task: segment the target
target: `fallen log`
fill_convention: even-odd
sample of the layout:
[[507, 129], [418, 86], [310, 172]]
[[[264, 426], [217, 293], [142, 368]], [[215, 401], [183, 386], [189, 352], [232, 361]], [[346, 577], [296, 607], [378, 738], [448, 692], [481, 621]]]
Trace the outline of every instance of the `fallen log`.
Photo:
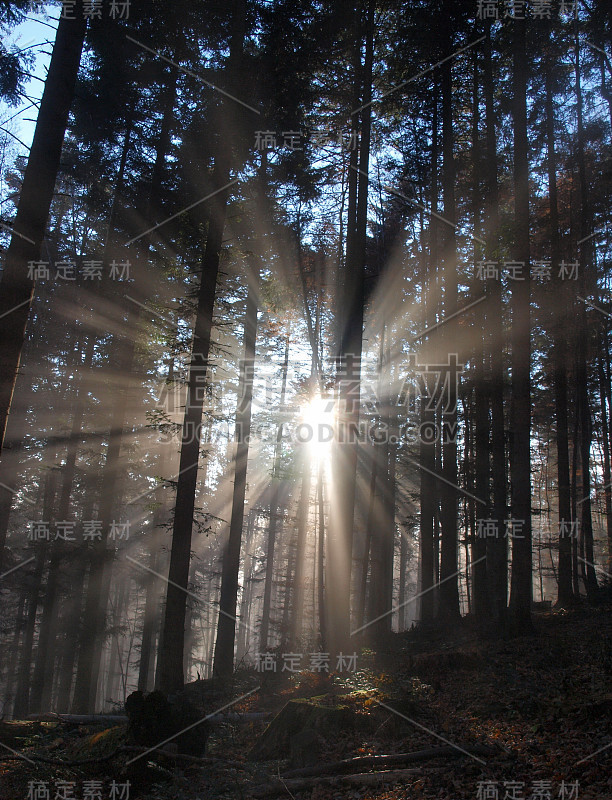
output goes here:
[[428, 760], [443, 757], [457, 757], [469, 754], [477, 756], [494, 756], [498, 751], [491, 747], [484, 745], [472, 745], [465, 747], [462, 751], [450, 746], [443, 746], [417, 751], [395, 754], [356, 757], [326, 764], [319, 764], [315, 766], [296, 769], [284, 772], [282, 778], [293, 778], [314, 776], [324, 774], [337, 774], [346, 770], [374, 768], [383, 766], [388, 767], [411, 762]]
[[122, 752], [148, 754], [152, 757], [161, 755], [179, 762], [190, 764], [197, 766], [217, 766], [221, 768], [226, 768], [231, 767], [244, 770], [250, 768], [244, 762], [234, 761], [211, 756], [204, 756], [198, 757], [175, 752], [166, 746], [153, 750], [143, 747], [126, 745], [121, 748]]
[[381, 784], [398, 782], [423, 771], [418, 768], [411, 768], [407, 769], [382, 771], [371, 773], [365, 773], [335, 776], [323, 776], [315, 778], [287, 779], [281, 778], [270, 783], [249, 788], [245, 788], [244, 792], [247, 797], [260, 798], [272, 797], [282, 794], [310, 790], [319, 785], [330, 787], [340, 787], [349, 785], [356, 786], [377, 786]]
[[241, 724], [263, 721], [267, 720], [272, 716], [272, 712], [249, 712], [244, 714], [232, 712], [227, 714], [215, 714], [209, 717], [210, 724], [220, 724], [224, 723]]
[[133, 753], [150, 754], [150, 758], [162, 756], [175, 761], [200, 766], [217, 766], [221, 768], [233, 767], [239, 769], [249, 769], [243, 762], [226, 760], [214, 757], [196, 757], [178, 753], [162, 747], [154, 749], [136, 746], [121, 745], [108, 754], [89, 758], [67, 760], [43, 756], [30, 752], [26, 754], [12, 753], [0, 753], [0, 762], [11, 760], [27, 760], [52, 765], [67, 767], [76, 767], [107, 762], [124, 753]]
[[[58, 714], [51, 712], [28, 715], [28, 720], [34, 721], [61, 722], [68, 724], [85, 725], [108, 724], [115, 725], [128, 723], [127, 715], [92, 715]], [[211, 724], [243, 724], [264, 721], [270, 718], [272, 712], [251, 712], [245, 713], [212, 714], [208, 719]]]
[[84, 765], [98, 764], [111, 760], [121, 753], [123, 748], [119, 747], [110, 753], [102, 756], [83, 759], [69, 760], [65, 760], [37, 755], [35, 753], [21, 754], [17, 753], [11, 754], [0, 754], [0, 761], [13, 760], [25, 760], [34, 763], [40, 763], [57, 766], [68, 767], [80, 767]]
[[28, 715], [28, 720], [52, 722], [61, 722], [71, 724], [86, 725], [105, 724], [109, 723], [113, 725], [123, 724], [128, 722], [128, 717], [124, 715], [87, 715], [59, 714], [52, 712], [47, 712]]
[[0, 720], [0, 742], [6, 745], [16, 746], [19, 741], [37, 734], [41, 732], [41, 725], [33, 721], [8, 721]]

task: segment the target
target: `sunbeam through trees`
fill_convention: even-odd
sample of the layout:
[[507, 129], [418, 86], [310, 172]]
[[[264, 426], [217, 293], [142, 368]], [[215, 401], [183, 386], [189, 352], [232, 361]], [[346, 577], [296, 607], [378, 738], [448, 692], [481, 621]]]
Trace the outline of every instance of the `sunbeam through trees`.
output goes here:
[[612, 633], [612, 5], [604, 0], [438, 0], [315, 3], [310, 0], [76, 0], [53, 2], [0, 2], [0, 789], [6, 800], [296, 797], [301, 798], [456, 798], [530, 800], [610, 797]]

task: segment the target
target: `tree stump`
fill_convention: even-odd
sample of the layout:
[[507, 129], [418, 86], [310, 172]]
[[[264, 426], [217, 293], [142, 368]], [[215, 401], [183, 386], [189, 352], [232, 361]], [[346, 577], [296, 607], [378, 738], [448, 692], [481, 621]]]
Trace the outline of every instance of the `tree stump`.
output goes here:
[[290, 700], [270, 723], [249, 752], [247, 758], [254, 760], [271, 760], [291, 757], [295, 763], [309, 759], [303, 752], [306, 747], [319, 747], [321, 739], [329, 738], [355, 725], [355, 714], [348, 706], [338, 705], [324, 705], [311, 698], [310, 700]]
[[204, 754], [209, 733], [208, 721], [204, 721], [206, 714], [188, 695], [180, 692], [168, 699], [162, 692], [156, 691], [146, 695], [136, 690], [126, 700], [125, 707], [129, 720], [128, 732], [130, 741], [141, 746], [154, 747], [170, 739], [177, 747], [179, 753], [200, 757]]

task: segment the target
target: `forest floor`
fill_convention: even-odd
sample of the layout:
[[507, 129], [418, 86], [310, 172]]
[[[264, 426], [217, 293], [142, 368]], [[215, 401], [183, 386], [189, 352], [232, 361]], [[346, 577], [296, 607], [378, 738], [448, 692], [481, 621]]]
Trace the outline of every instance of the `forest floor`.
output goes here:
[[[306, 735], [297, 735], [276, 721], [262, 740], [265, 722], [213, 726], [204, 761], [158, 750], [127, 765], [139, 753], [120, 750], [128, 742], [125, 725], [106, 730], [55, 723], [34, 723], [30, 732], [15, 728], [13, 739], [4, 722], [0, 742], [7, 756], [17, 751], [25, 758], [0, 761], [0, 799], [7, 800], [201, 800], [229, 798], [284, 797], [300, 800], [421, 800], [465, 798], [472, 800], [593, 800], [612, 796], [612, 608], [554, 612], [534, 617], [535, 634], [506, 641], [480, 641], [466, 623], [455, 630], [451, 641], [416, 631], [393, 637], [385, 654], [362, 653], [355, 671], [331, 675], [312, 673], [246, 673], [233, 685], [234, 697], [261, 686], [233, 710], [278, 713], [289, 701], [310, 699], [312, 713]], [[364, 762], [335, 768], [332, 779], [327, 779], [327, 764], [349, 758], [414, 752], [431, 751], [392, 765], [364, 766]], [[252, 745], [271, 743], [274, 760], [248, 759]], [[298, 777], [285, 775], [291, 768], [311, 764], [316, 775]], [[92, 763], [69, 766], [41, 762], [41, 757], [55, 762], [94, 759]]]

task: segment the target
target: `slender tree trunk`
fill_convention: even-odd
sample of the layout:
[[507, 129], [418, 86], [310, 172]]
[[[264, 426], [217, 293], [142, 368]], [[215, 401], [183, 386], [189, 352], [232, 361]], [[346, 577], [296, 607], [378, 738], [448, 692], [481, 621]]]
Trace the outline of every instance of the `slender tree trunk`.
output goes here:
[[295, 652], [301, 639], [304, 619], [304, 610], [306, 563], [305, 564], [310, 506], [312, 464], [308, 445], [306, 445], [302, 454], [302, 482], [298, 509], [297, 530], [297, 538], [293, 597], [292, 630], [290, 642], [290, 649]]
[[[448, 396], [444, 396], [441, 412], [442, 422], [442, 448], [444, 485], [442, 489], [441, 520], [440, 584], [439, 591], [440, 605], [437, 613], [443, 621], [452, 622], [460, 617], [458, 585], [458, 533], [457, 528], [458, 502], [457, 483], [458, 479], [457, 460], [457, 389], [455, 375], [450, 374], [448, 384]], [[457, 258], [454, 225], [456, 215], [454, 186], [455, 182], [455, 167], [453, 151], [452, 86], [451, 60], [446, 60], [441, 69], [442, 111], [444, 217], [450, 224], [445, 227], [444, 266], [444, 312], [446, 317], [453, 317], [457, 311], [458, 284], [457, 279]], [[456, 326], [454, 319], [445, 326], [443, 339], [449, 364], [454, 356], [459, 362], [459, 353], [450, 351], [457, 347]], [[452, 48], [449, 35], [448, 49], [450, 53]]]
[[393, 605], [396, 526], [397, 478], [397, 443], [399, 439], [399, 425], [398, 410], [393, 396], [394, 378], [391, 361], [390, 339], [388, 335], [386, 350], [386, 361], [388, 373], [388, 397], [385, 418], [385, 423], [388, 434], [388, 441], [385, 449], [386, 463], [385, 490], [383, 496], [384, 517], [383, 550], [383, 576], [382, 613], [387, 614], [384, 618], [384, 629], [387, 633], [391, 632], [393, 616], [391, 612]]
[[[598, 594], [598, 587], [594, 564], [593, 535], [591, 503], [590, 456], [592, 437], [592, 424], [590, 410], [588, 364], [589, 355], [588, 338], [588, 326], [586, 304], [581, 301], [579, 308], [576, 379], [579, 396], [580, 444], [582, 476], [581, 522], [581, 539], [584, 543], [584, 560], [585, 588], [589, 602], [596, 602]], [[592, 243], [590, 236], [592, 222], [589, 204], [585, 157], [585, 139], [583, 117], [583, 102], [581, 81], [580, 47], [576, 28], [575, 47], [575, 86], [577, 105], [577, 131], [580, 210], [580, 227], [581, 243], [579, 253], [579, 281], [582, 297], [586, 298], [595, 282], [594, 277], [588, 274], [591, 270], [589, 264], [594, 262]]]
[[252, 508], [249, 512], [247, 527], [247, 531], [245, 543], [245, 558], [244, 581], [243, 593], [240, 606], [240, 620], [242, 624], [239, 626], [237, 648], [237, 660], [240, 662], [248, 652], [248, 632], [250, 624], [251, 614], [251, 608], [253, 592], [253, 582], [255, 567], [255, 559], [254, 554], [250, 551], [253, 546], [255, 513]]
[[[203, 381], [207, 374], [216, 287], [227, 209], [229, 176], [232, 158], [230, 129], [235, 119], [234, 110], [226, 100], [223, 105], [227, 130], [221, 130], [217, 141], [212, 184], [215, 194], [210, 207], [208, 234], [203, 259], [188, 384], [188, 394], [183, 427], [166, 605], [165, 609], [163, 646], [160, 653], [160, 689], [168, 694], [183, 686], [183, 656], [184, 648], [186, 595], [184, 590], [188, 584], [193, 519], [198, 472], [200, 437], [203, 409]], [[232, 91], [238, 77], [242, 55], [246, 20], [246, 0], [235, 0], [233, 8], [232, 31], [229, 60], [226, 72], [228, 91]]]
[[[474, 329], [477, 339], [475, 347], [474, 436], [475, 458], [475, 495], [486, 501], [486, 506], [479, 506], [478, 515], [490, 517], [489, 481], [490, 477], [489, 401], [486, 371], [485, 344], [487, 325], [484, 302], [475, 308], [476, 316]], [[480, 125], [478, 79], [478, 58], [474, 50], [473, 59], [472, 169], [472, 196], [474, 235], [480, 235], [483, 210], [482, 210], [480, 186], [481, 165], [479, 131]], [[472, 546], [472, 559], [475, 563], [472, 569], [473, 577], [473, 611], [481, 624], [489, 615], [489, 607], [487, 572], [486, 555], [486, 539], [475, 534]], [[479, 246], [474, 239], [475, 261], [479, 260], [481, 253]], [[476, 300], [482, 293], [477, 284], [473, 295]], [[471, 516], [475, 514], [471, 502]], [[468, 539], [467, 525], [464, 538]]]
[[[492, 631], [501, 636], [505, 634], [507, 624], [508, 566], [508, 552], [505, 525], [507, 510], [507, 489], [504, 402], [504, 346], [502, 288], [500, 280], [495, 279], [488, 290], [489, 298], [487, 304], [489, 308], [488, 323], [490, 334], [488, 341], [491, 358], [490, 396], [491, 400], [491, 467], [493, 487], [493, 514], [497, 535], [487, 539], [486, 549]], [[499, 199], [494, 97], [494, 81], [491, 46], [491, 23], [486, 29], [484, 76], [484, 88], [486, 123], [486, 243], [485, 255], [488, 260], [497, 260], [499, 253]]]
[[[146, 692], [150, 690], [153, 674], [152, 665], [156, 622], [159, 611], [159, 593], [161, 589], [158, 577], [151, 573], [147, 578], [145, 593], [145, 606], [144, 611], [137, 687], [139, 691]], [[155, 572], [159, 572], [158, 555], [155, 549], [151, 553], [150, 568]]]
[[[571, 479], [571, 490], [572, 520], [578, 520], [577, 509], [577, 486], [578, 456], [579, 448], [578, 439], [579, 427], [578, 398], [576, 392], [576, 404], [574, 425], [573, 438], [572, 466]], [[572, 582], [574, 597], [580, 599], [580, 589], [578, 567], [578, 538], [574, 536], [572, 540]]]
[[[565, 335], [567, 320], [567, 299], [563, 279], [556, 279], [552, 324], [553, 342], [553, 376], [555, 397], [559, 533], [558, 603], [562, 607], [571, 604], [573, 600], [571, 565], [571, 531], [570, 480], [568, 434], [567, 351]], [[553, 66], [551, 54], [547, 53], [545, 61], [546, 125], [550, 236], [551, 248], [551, 272], [558, 277], [561, 251], [560, 242], [557, 182], [556, 176], [557, 160], [555, 144], [555, 120], [552, 82]]]
[[[278, 425], [275, 445], [271, 486], [271, 495], [269, 509], [269, 520], [266, 553], [266, 566], [260, 635], [260, 652], [265, 653], [268, 647], [270, 615], [278, 519], [279, 515], [280, 465], [281, 466], [283, 422]], [[282, 378], [280, 400], [280, 407], [283, 408], [285, 404], [289, 358], [290, 332], [288, 328], [286, 338], [284, 359], [282, 367]]]
[[612, 572], [612, 494], [611, 477], [610, 454], [610, 440], [607, 409], [606, 402], [607, 398], [606, 385], [606, 376], [603, 362], [603, 358], [600, 353], [598, 356], [598, 364], [602, 429], [604, 460], [604, 469], [603, 473], [604, 481], [604, 490], [606, 521], [606, 526], [608, 545], [608, 572]]
[[327, 622], [326, 599], [325, 582], [326, 578], [325, 563], [326, 542], [325, 527], [324, 490], [323, 481], [324, 473], [322, 464], [320, 464], [317, 485], [318, 525], [318, 549], [317, 572], [318, 600], [320, 643], [323, 652], [327, 651]]
[[[66, 713], [70, 710], [72, 685], [75, 676], [74, 671], [77, 658], [77, 648], [74, 643], [80, 639], [80, 632], [79, 627], [82, 622], [82, 611], [88, 564], [89, 560], [86, 553], [80, 548], [76, 558], [75, 571], [76, 575], [71, 588], [71, 600], [70, 607], [63, 624], [63, 640], [57, 706], [58, 711]], [[83, 520], [91, 520], [94, 512], [94, 493], [90, 490], [88, 501], [83, 513]], [[83, 529], [81, 525], [81, 534], [83, 534]]]
[[[369, 449], [372, 460], [366, 526], [366, 556], [361, 578], [362, 582], [361, 589], [364, 602], [367, 596], [367, 614], [359, 614], [357, 618], [363, 625], [368, 620], [373, 622], [387, 609], [383, 608], [385, 595], [384, 576], [384, 496], [385, 473], [387, 468], [387, 442], [374, 442]], [[385, 367], [384, 355], [385, 339], [385, 326], [383, 323], [380, 333], [378, 364], [378, 376], [377, 396], [379, 400], [378, 421], [383, 428], [386, 398], [383, 401], [383, 371]], [[384, 630], [388, 629], [389, 620], [385, 619], [366, 629], [370, 638], [380, 637]], [[368, 593], [368, 561], [370, 569], [370, 590]]]
[[[165, 564], [160, 552], [167, 523], [171, 512], [171, 507], [166, 486], [161, 484], [156, 492], [158, 505], [155, 511], [152, 524], [153, 545], [150, 552], [150, 568], [152, 572], [147, 574], [145, 603], [138, 676], [138, 691], [148, 692], [155, 683], [155, 660], [156, 656], [155, 643], [156, 637], [161, 634], [160, 626], [161, 600], [163, 593], [163, 582], [161, 577]], [[160, 455], [160, 475], [166, 475], [168, 468], [168, 454], [165, 448]], [[174, 363], [171, 359], [167, 380], [172, 381], [174, 377]]]
[[[347, 227], [347, 244], [345, 298], [346, 314], [344, 318], [338, 363], [338, 412], [339, 432], [346, 441], [335, 441], [332, 448], [332, 518], [328, 540], [326, 590], [327, 628], [328, 646], [333, 656], [350, 645], [351, 604], [351, 578], [358, 441], [351, 441], [350, 430], [359, 428], [360, 384], [364, 305], [364, 281], [369, 170], [374, 22], [374, 1], [368, 0], [366, 13], [365, 36], [365, 57], [363, 70], [356, 69], [355, 81], [359, 88], [361, 128], [356, 212], [354, 229]], [[356, 54], [360, 62], [361, 35], [360, 7], [356, 12]]]
[[13, 692], [17, 671], [18, 655], [20, 651], [20, 642], [25, 629], [25, 605], [28, 593], [26, 585], [22, 584], [19, 596], [18, 606], [15, 621], [15, 627], [10, 649], [10, 657], [8, 661], [6, 677], [6, 681], [4, 689], [3, 716], [9, 715], [13, 704]]
[[392, 629], [393, 579], [395, 533], [395, 507], [396, 503], [395, 468], [396, 449], [392, 441], [398, 438], [397, 423], [397, 413], [392, 395], [393, 382], [390, 360], [390, 350], [388, 334], [383, 324], [380, 339], [379, 368], [380, 377], [377, 397], [382, 398], [380, 418], [382, 431], [387, 432], [383, 442], [374, 442], [374, 458], [378, 466], [376, 472], [376, 481], [374, 485], [374, 503], [372, 507], [373, 514], [367, 523], [371, 528], [371, 572], [370, 611], [369, 616], [372, 623], [370, 633], [375, 641], [382, 642]]
[[[435, 424], [435, 411], [429, 407], [432, 390], [431, 378], [426, 376], [425, 394], [420, 397], [420, 413], [421, 433], [419, 441], [419, 458], [423, 468], [420, 472], [420, 589], [420, 621], [426, 625], [432, 624], [434, 616], [434, 521], [437, 498], [438, 483], [432, 476], [436, 469], [436, 447], [434, 439], [425, 435], [425, 430], [431, 430]], [[426, 328], [434, 324], [435, 316], [434, 290], [439, 256], [438, 243], [438, 230], [436, 217], [438, 201], [438, 88], [437, 77], [434, 73], [431, 164], [431, 216], [429, 226], [430, 241], [429, 276], [425, 270], [425, 259], [422, 279], [425, 298], [425, 318], [424, 323]], [[428, 361], [433, 354], [427, 346], [425, 361]]]
[[220, 677], [226, 678], [233, 675], [236, 616], [238, 597], [238, 583], [243, 526], [252, 405], [253, 381], [253, 372], [255, 357], [257, 326], [258, 291], [257, 270], [253, 269], [253, 274], [249, 276], [249, 286], [246, 306], [244, 330], [244, 358], [241, 368], [238, 409], [236, 415], [236, 436], [235, 476], [229, 536], [228, 541], [223, 553], [222, 572], [219, 613], [213, 672]]
[[[368, 576], [371, 557], [371, 550], [374, 527], [376, 524], [375, 514], [376, 506], [376, 496], [377, 476], [379, 467], [379, 463], [375, 453], [372, 453], [372, 459], [368, 497], [368, 508], [367, 512], [364, 551], [362, 566], [360, 588], [358, 598], [358, 605], [356, 618], [358, 627], [362, 627], [366, 622], [366, 606], [368, 583]], [[373, 449], [377, 446], [373, 444]]]
[[115, 601], [111, 612], [112, 624], [115, 632], [109, 641], [109, 665], [106, 674], [107, 686], [104, 701], [116, 701], [120, 696], [121, 691], [119, 687], [124, 681], [125, 670], [122, 657], [122, 649], [124, 638], [121, 626], [127, 607], [128, 584], [123, 576], [117, 587]]
[[[20, 654], [17, 685], [13, 715], [17, 718], [24, 718], [29, 714], [30, 703], [31, 665], [37, 614], [46, 559], [49, 547], [48, 542], [37, 542], [38, 547], [34, 569], [30, 582], [28, 604], [28, 609], [23, 643]], [[54, 465], [57, 454], [53, 448], [48, 461], [48, 469], [45, 479], [42, 508], [42, 519], [45, 523], [54, 518], [54, 508], [56, 500], [57, 482], [57, 475]]]
[[518, 261], [522, 263], [512, 288], [512, 396], [511, 411], [512, 445], [511, 468], [513, 532], [512, 551], [512, 576], [510, 608], [516, 632], [523, 632], [531, 628], [532, 570], [530, 443], [531, 406], [530, 401], [530, 264], [528, 144], [527, 133], [527, 68], [525, 20], [514, 20], [513, 25], [513, 94], [515, 223], [515, 243]]
[[403, 632], [406, 628], [406, 590], [407, 576], [408, 554], [408, 544], [405, 532], [401, 530], [400, 541], [399, 568], [399, 579], [398, 602], [399, 609], [398, 618], [398, 632]]
[[0, 574], [4, 571], [4, 553], [13, 502], [17, 486], [22, 449], [28, 427], [27, 410], [34, 400], [33, 391], [33, 383], [37, 377], [36, 363], [46, 343], [43, 336], [34, 328], [24, 346], [24, 365], [20, 367], [16, 385], [15, 398], [19, 397], [23, 400], [18, 406], [13, 402], [7, 425], [7, 434], [4, 439], [2, 454], [0, 461]]

